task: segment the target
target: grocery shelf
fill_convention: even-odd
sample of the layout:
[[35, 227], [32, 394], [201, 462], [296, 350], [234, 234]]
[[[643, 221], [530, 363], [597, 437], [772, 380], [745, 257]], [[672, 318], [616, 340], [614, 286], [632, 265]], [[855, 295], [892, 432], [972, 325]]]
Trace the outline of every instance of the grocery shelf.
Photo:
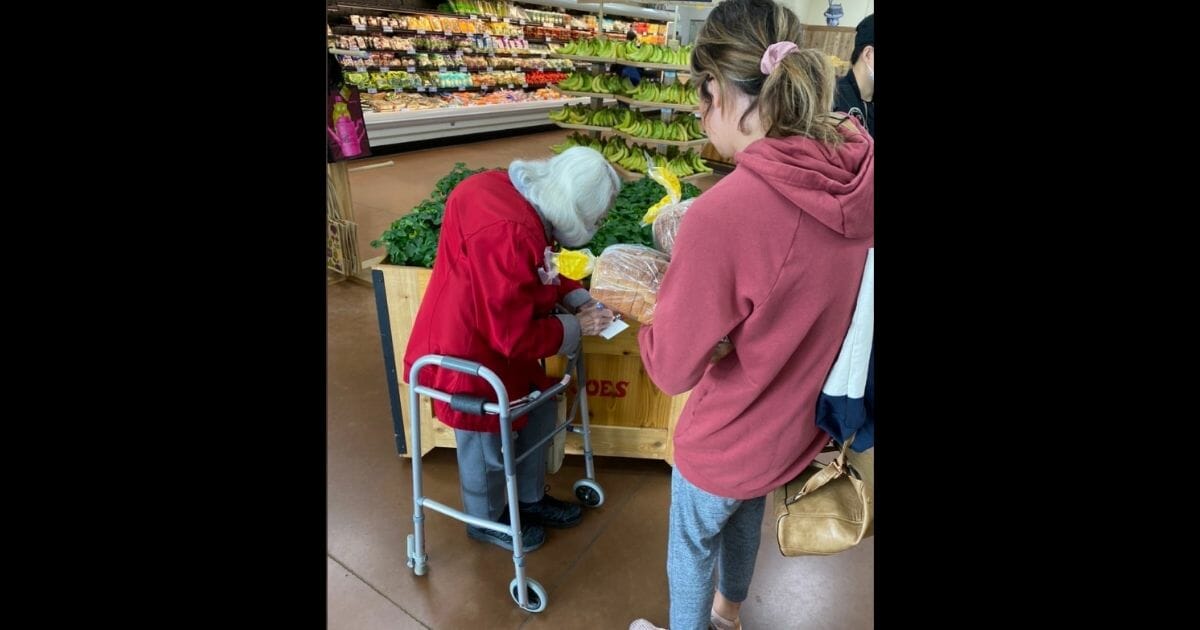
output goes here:
[[653, 102], [639, 101], [626, 96], [618, 95], [614, 97], [619, 101], [632, 105], [640, 107], [649, 107], [663, 109], [669, 109], [681, 111], [698, 111], [698, 105], [677, 104]]
[[618, 130], [612, 129], [615, 134], [636, 142], [646, 144], [657, 144], [673, 146], [684, 148], [701, 147], [708, 143], [707, 137], [684, 142], [680, 141], [639, 137]]
[[533, 101], [492, 105], [389, 112], [364, 112], [364, 119], [369, 141], [372, 147], [447, 137], [546, 125], [549, 121], [547, 117], [549, 111], [568, 105], [585, 104], [587, 99], [569, 99], [550, 101]]
[[690, 66], [644, 62], [640, 62], [624, 59], [597, 57], [556, 53], [553, 56], [574, 61], [590, 63], [598, 63], [619, 64], [627, 66], [649, 69], [664, 70], [680, 72], [690, 72]]
[[597, 93], [574, 91], [562, 89], [556, 84], [552, 84], [550, 87], [555, 91], [568, 96], [584, 98], [619, 99], [620, 97], [610, 93]]
[[560, 127], [568, 129], [616, 133], [613, 128], [609, 127], [581, 124], [566, 123], [550, 120], [555, 124]]

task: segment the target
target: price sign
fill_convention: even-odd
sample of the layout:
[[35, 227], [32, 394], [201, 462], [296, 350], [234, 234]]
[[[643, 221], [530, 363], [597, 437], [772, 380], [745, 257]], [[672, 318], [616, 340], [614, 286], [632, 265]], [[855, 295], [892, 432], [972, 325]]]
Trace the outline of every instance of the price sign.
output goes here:
[[358, 24], [354, 25], [356, 31], [366, 31], [366, 25], [362, 24]]
[[384, 33], [394, 33], [394, 29], [391, 25], [386, 25], [382, 27]]

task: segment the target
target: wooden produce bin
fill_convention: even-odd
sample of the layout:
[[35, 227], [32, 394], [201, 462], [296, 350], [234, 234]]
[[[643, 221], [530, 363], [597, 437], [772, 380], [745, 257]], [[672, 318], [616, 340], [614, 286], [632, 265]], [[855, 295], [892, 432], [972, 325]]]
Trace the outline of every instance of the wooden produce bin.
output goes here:
[[[658, 459], [673, 463], [672, 433], [689, 394], [670, 397], [656, 387], [644, 371], [637, 342], [638, 325], [634, 323], [612, 340], [586, 336], [583, 341], [592, 445], [595, 455]], [[404, 355], [420, 302], [425, 293], [432, 271], [418, 267], [380, 265], [372, 268], [372, 273], [397, 449], [401, 455], [409, 456], [410, 428], [407, 422], [409, 389], [402, 374]], [[420, 403], [422, 456], [434, 447], [456, 447], [454, 430], [434, 418], [431, 400], [423, 396]], [[575, 433], [567, 433], [566, 453], [582, 455], [582, 437]], [[548, 374], [561, 376], [567, 363], [562, 357], [552, 357], [546, 360]], [[572, 382], [568, 399], [569, 406], [578, 388]]]

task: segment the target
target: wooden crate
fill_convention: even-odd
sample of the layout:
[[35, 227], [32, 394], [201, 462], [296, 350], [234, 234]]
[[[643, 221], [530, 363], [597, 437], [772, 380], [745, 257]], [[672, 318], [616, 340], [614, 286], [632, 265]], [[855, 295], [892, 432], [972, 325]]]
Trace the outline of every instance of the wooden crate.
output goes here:
[[[593, 451], [595, 455], [658, 459], [673, 463], [672, 441], [674, 426], [689, 394], [669, 397], [656, 387], [646, 374], [640, 358], [636, 323], [615, 338], [607, 341], [597, 337], [585, 337], [583, 344]], [[410, 456], [408, 445], [412, 443], [407, 417], [409, 389], [400, 373], [409, 336], [432, 272], [428, 269], [390, 265], [378, 265], [372, 271], [397, 449], [401, 455]], [[421, 455], [436, 447], [456, 447], [453, 429], [434, 418], [431, 400], [423, 397], [420, 405]], [[552, 357], [546, 361], [548, 374], [561, 376], [566, 366], [564, 358]], [[582, 454], [582, 437], [569, 432], [566, 443], [566, 453]], [[577, 388], [572, 384], [567, 404], [572, 404]]]

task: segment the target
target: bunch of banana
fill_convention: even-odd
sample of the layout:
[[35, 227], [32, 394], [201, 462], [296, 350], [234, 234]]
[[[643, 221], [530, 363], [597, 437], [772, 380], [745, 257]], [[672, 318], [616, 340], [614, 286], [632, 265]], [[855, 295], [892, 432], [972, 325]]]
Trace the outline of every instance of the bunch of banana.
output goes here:
[[551, 111], [548, 116], [552, 121], [559, 122], [567, 122], [570, 107], [565, 107]]
[[646, 173], [648, 166], [646, 156], [647, 148], [643, 145], [634, 145], [627, 148], [626, 156], [616, 162], [620, 166], [628, 171], [639, 173]]
[[635, 100], [647, 102], [663, 102], [659, 100], [661, 87], [659, 84], [647, 80], [643, 80], [629, 96]]
[[589, 116], [587, 124], [596, 126], [613, 127], [620, 124], [621, 116], [616, 109], [601, 108], [603, 109], [593, 110]]
[[637, 62], [682, 65], [690, 64], [691, 45], [679, 48], [673, 48], [650, 44], [646, 44], [639, 46], [631, 46], [627, 45], [621, 51], [625, 59]]
[[681, 156], [682, 160], [686, 161], [691, 168], [697, 173], [709, 173], [713, 172], [713, 169], [703, 162], [699, 154], [690, 149]]
[[701, 128], [699, 119], [690, 113], [677, 113], [672, 119], [672, 125], [680, 124], [685, 130], [688, 141], [706, 137]]
[[585, 73], [572, 72], [568, 78], [558, 83], [559, 88], [572, 91], [587, 91], [590, 87], [591, 76]]
[[634, 132], [641, 123], [645, 122], [645, 118], [641, 111], [626, 108], [621, 110], [620, 119], [614, 127], [616, 130], [633, 135], [639, 135]]
[[613, 94], [618, 94], [623, 93], [624, 89], [621, 78], [613, 74], [598, 74], [585, 81], [585, 86], [584, 91], [596, 93]]
[[567, 108], [569, 110], [565, 122], [572, 124], [586, 124], [589, 116], [589, 112], [588, 108], [582, 105], [578, 105]]
[[618, 164], [630, 155], [630, 149], [622, 138], [614, 136], [608, 139], [602, 151], [605, 158], [611, 163]]
[[685, 89], [684, 94], [683, 104], [694, 105], [698, 105], [699, 101], [699, 93], [697, 88], [689, 84]]

